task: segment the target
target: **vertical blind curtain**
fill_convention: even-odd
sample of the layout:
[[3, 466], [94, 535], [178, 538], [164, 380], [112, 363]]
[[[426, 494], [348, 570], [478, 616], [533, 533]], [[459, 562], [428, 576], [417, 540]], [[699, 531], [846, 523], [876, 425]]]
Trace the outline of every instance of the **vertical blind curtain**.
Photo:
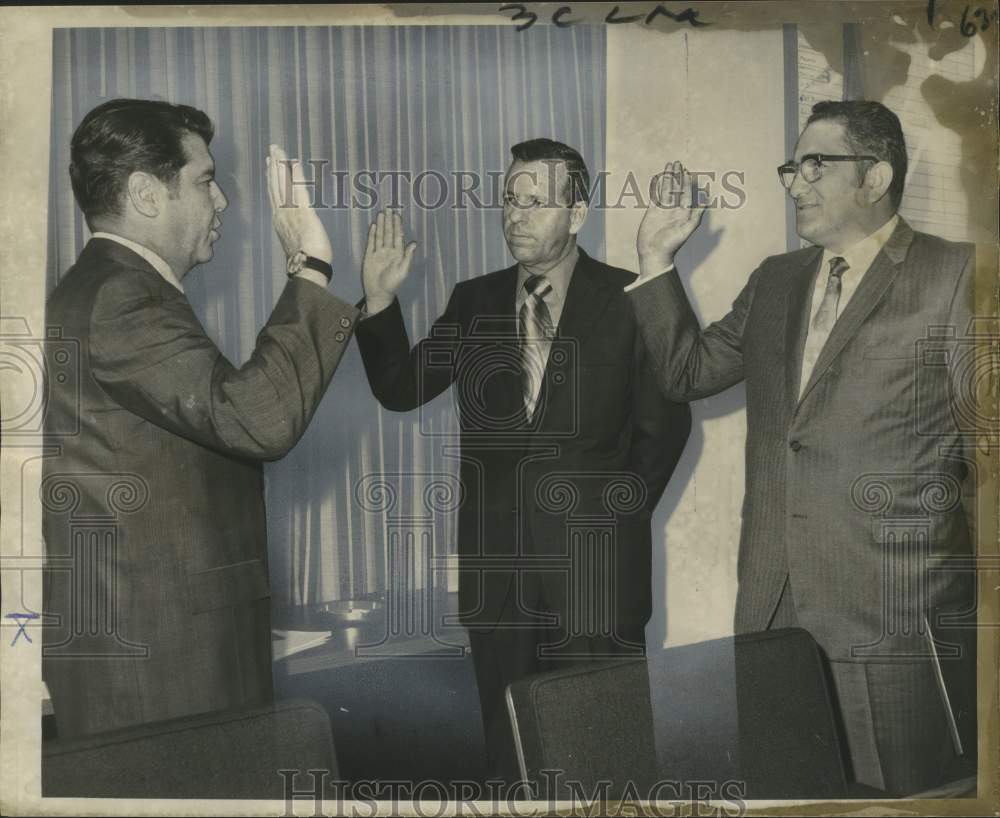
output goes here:
[[[67, 172], [71, 133], [88, 109], [116, 96], [159, 98], [201, 107], [214, 121], [217, 133], [210, 147], [218, 167], [217, 179], [230, 200], [213, 260], [184, 279], [185, 290], [210, 335], [230, 361], [244, 362], [286, 281], [283, 254], [271, 227], [263, 170], [268, 143], [282, 144], [291, 156], [305, 157], [322, 178], [323, 220], [334, 245], [335, 292], [349, 302], [361, 298], [360, 271], [367, 226], [391, 195], [391, 183], [362, 176], [362, 186], [379, 191], [379, 200], [359, 189], [354, 204], [345, 203], [343, 189], [359, 171], [426, 173], [418, 205], [402, 175], [397, 182], [407, 234], [420, 243], [411, 275], [400, 296], [412, 337], [425, 335], [457, 282], [511, 264], [502, 236], [499, 207], [457, 206], [454, 171], [494, 175], [477, 192], [484, 203], [499, 202], [498, 178], [509, 163], [509, 146], [528, 137], [548, 136], [578, 147], [594, 173], [604, 161], [605, 39], [602, 28], [580, 26], [568, 31], [541, 27], [519, 33], [509, 26], [431, 27], [139, 28], [57, 30], [54, 35], [48, 284], [50, 291], [77, 256], [90, 235], [73, 201]], [[384, 412], [371, 397], [356, 347], [352, 345], [303, 439], [284, 460], [266, 466], [271, 574], [276, 606], [297, 606], [357, 598], [386, 590], [391, 576], [387, 547], [391, 526], [411, 520], [421, 533], [416, 559], [423, 564], [455, 552], [455, 515], [433, 497], [435, 483], [453, 484], [458, 462], [445, 451], [458, 431], [450, 394], [408, 415]], [[594, 212], [581, 235], [581, 244], [599, 257], [604, 255], [604, 217]], [[421, 588], [426, 572], [418, 566], [408, 584]], [[443, 178], [450, 188], [446, 202], [435, 208]], [[446, 581], [436, 573], [437, 591]]]

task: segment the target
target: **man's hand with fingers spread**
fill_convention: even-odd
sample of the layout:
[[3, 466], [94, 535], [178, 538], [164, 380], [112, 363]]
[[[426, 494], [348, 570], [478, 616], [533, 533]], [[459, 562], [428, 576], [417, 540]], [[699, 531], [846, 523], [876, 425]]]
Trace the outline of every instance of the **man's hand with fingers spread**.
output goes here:
[[408, 274], [412, 259], [417, 246], [415, 241], [406, 245], [401, 216], [386, 209], [379, 213], [369, 229], [362, 271], [362, 281], [366, 299], [366, 308], [369, 315], [379, 312], [391, 304], [397, 291]]
[[658, 176], [651, 200], [638, 230], [637, 243], [640, 265], [640, 277], [637, 282], [647, 280], [669, 269], [674, 263], [674, 255], [695, 230], [704, 215], [705, 205], [698, 203], [692, 193], [693, 185], [690, 175], [679, 161], [667, 164]]

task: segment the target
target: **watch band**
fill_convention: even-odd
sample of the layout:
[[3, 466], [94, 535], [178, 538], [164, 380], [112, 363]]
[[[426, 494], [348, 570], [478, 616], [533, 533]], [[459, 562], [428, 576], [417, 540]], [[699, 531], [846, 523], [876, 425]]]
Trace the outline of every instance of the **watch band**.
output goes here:
[[302, 266], [319, 272], [326, 278], [328, 284], [332, 281], [333, 273], [332, 265], [318, 258], [310, 256], [306, 256]]
[[325, 278], [328, 285], [332, 281], [333, 271], [332, 266], [328, 263], [318, 258], [307, 255], [305, 252], [300, 250], [295, 253], [288, 259], [287, 266], [287, 271], [290, 278], [298, 274], [304, 269], [308, 268], [321, 273]]

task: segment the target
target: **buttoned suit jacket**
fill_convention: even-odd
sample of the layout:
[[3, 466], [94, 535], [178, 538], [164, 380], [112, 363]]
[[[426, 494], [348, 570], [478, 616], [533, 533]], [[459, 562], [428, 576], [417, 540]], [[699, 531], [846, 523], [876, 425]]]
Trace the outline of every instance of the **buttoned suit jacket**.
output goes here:
[[971, 359], [969, 342], [975, 248], [914, 231], [901, 219], [835, 324], [800, 398], [799, 383], [812, 287], [823, 249], [812, 247], [768, 258], [755, 270], [727, 316], [701, 330], [675, 270], [629, 293], [664, 391], [675, 400], [696, 400], [745, 380], [747, 405], [746, 484], [738, 562], [739, 583], [735, 619], [737, 633], [767, 629], [788, 578], [798, 618], [833, 661], [877, 661], [927, 657], [935, 610], [972, 600], [969, 571], [947, 570], [948, 558], [972, 553], [971, 538], [960, 496], [970, 457], [959, 449], [969, 430], [953, 388]]
[[[651, 515], [680, 456], [691, 426], [689, 408], [665, 400], [648, 370], [645, 349], [623, 289], [636, 275], [594, 260], [581, 251], [569, 285], [535, 413], [529, 422], [522, 393], [515, 308], [518, 269], [514, 266], [456, 284], [444, 313], [425, 338], [411, 348], [398, 302], [359, 323], [357, 337], [370, 384], [376, 398], [389, 410], [407, 411], [425, 403], [452, 386], [460, 422], [460, 478], [465, 498], [458, 511], [459, 597], [461, 622], [470, 627], [491, 629], [513, 609], [512, 599], [531, 605], [523, 595], [530, 574], [540, 582], [548, 609], [565, 618], [573, 604], [601, 623], [642, 625], [651, 611]], [[582, 590], [586, 576], [593, 580], [590, 592]], [[549, 560], [543, 569], [535, 559]]]
[[[52, 293], [46, 308], [54, 355], [77, 349], [80, 385], [52, 376], [45, 432], [55, 452], [45, 460], [41, 491], [47, 558], [43, 676], [50, 690], [60, 737], [94, 733], [135, 724], [267, 701], [272, 697], [268, 576], [262, 461], [283, 457], [303, 433], [332, 377], [351, 334], [358, 310], [312, 283], [294, 279], [287, 284], [245, 365], [234, 368], [207, 336], [186, 298], [137, 254], [111, 240], [92, 239]], [[56, 433], [77, 424], [77, 434]], [[66, 369], [52, 360], [52, 371]]]

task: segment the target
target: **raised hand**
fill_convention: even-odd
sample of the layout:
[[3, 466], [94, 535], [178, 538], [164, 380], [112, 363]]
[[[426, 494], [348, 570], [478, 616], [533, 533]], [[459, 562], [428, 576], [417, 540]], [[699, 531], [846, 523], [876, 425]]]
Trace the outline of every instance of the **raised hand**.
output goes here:
[[691, 176], [678, 160], [667, 164], [658, 176], [652, 198], [640, 225], [637, 237], [637, 246], [640, 262], [640, 277], [647, 277], [662, 272], [673, 264], [674, 255], [695, 230], [704, 215], [705, 205], [693, 200]]
[[302, 249], [307, 255], [332, 263], [332, 249], [328, 235], [315, 209], [309, 205], [308, 193], [300, 161], [295, 160], [290, 163], [284, 149], [271, 144], [266, 162], [267, 185], [274, 227], [286, 255], [290, 256]]
[[369, 313], [375, 313], [392, 303], [396, 292], [407, 276], [416, 247], [416, 241], [406, 245], [402, 222], [398, 213], [392, 213], [387, 209], [377, 214], [376, 220], [369, 227], [366, 250], [362, 268], [362, 282], [366, 297], [366, 306]]

